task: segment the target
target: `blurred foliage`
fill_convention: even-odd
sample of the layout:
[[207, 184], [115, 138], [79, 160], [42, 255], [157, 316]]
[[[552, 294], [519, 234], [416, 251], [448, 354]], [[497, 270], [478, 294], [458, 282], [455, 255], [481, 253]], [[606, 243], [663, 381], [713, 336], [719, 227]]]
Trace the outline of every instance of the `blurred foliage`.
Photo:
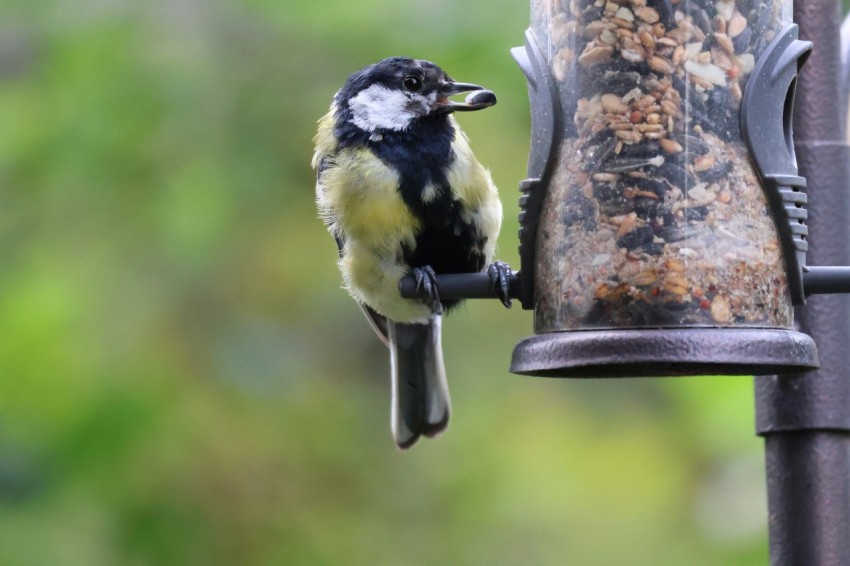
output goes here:
[[213, 0], [4, 0], [0, 8], [0, 399], [0, 564], [763, 564], [767, 561], [762, 445], [754, 434], [752, 382], [748, 377], [584, 382], [522, 378], [506, 372], [512, 346], [531, 332], [531, 314], [489, 302], [472, 303], [443, 327], [455, 412], [449, 433], [399, 454], [389, 439], [388, 356], [340, 285], [333, 242], [315, 216], [310, 158], [314, 124], [350, 72], [386, 56], [404, 54], [436, 61], [457, 79], [485, 84], [501, 97], [495, 108], [460, 118], [481, 161], [490, 166], [506, 207], [500, 257], [516, 264], [517, 184], [524, 176], [529, 126], [525, 81], [508, 55], [528, 23], [528, 3], [513, 0], [386, 2], [371, 0], [217, 2]]

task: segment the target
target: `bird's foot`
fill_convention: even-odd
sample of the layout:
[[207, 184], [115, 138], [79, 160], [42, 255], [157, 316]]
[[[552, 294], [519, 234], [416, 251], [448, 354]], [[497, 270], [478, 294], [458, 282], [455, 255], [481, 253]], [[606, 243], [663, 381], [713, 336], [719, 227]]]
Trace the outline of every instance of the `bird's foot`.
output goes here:
[[488, 268], [487, 272], [491, 282], [491, 287], [502, 303], [507, 308], [511, 308], [512, 304], [510, 296], [510, 285], [513, 273], [509, 265], [501, 261], [496, 260]]
[[423, 288], [428, 296], [428, 301], [434, 314], [441, 315], [443, 311], [443, 307], [440, 300], [436, 284], [436, 274], [432, 268], [426, 265], [421, 268], [413, 268], [412, 272], [416, 282], [416, 288], [417, 292]]

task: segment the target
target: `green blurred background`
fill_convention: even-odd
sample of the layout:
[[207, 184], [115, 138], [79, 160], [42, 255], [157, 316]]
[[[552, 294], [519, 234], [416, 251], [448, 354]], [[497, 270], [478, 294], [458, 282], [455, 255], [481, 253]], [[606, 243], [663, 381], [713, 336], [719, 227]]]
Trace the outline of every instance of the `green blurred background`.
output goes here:
[[521, 0], [324, 1], [104, 0], [4, 0], [0, 8], [0, 564], [763, 564], [767, 562], [766, 515], [761, 441], [755, 436], [751, 378], [579, 382], [518, 377], [506, 372], [512, 346], [531, 332], [531, 315], [517, 308], [506, 312], [496, 301], [471, 303], [444, 325], [445, 353], [455, 412], [447, 434], [399, 454], [389, 436], [388, 356], [340, 285], [333, 242], [315, 216], [310, 160], [315, 123], [349, 73], [380, 58], [402, 54], [436, 61], [457, 79], [487, 85], [501, 100], [492, 110], [459, 117], [481, 161], [490, 167], [506, 204], [500, 257], [517, 265], [517, 183], [523, 178], [530, 130], [525, 82], [507, 51], [522, 42], [530, 7]]

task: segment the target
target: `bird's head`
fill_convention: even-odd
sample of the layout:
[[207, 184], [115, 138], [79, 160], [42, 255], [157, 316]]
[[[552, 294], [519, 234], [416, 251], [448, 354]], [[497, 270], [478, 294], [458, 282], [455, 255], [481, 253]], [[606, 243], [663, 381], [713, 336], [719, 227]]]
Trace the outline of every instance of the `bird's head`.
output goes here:
[[[367, 132], [392, 131], [404, 131], [419, 120], [431, 117], [447, 115], [455, 111], [473, 111], [491, 106], [497, 102], [493, 93], [473, 84], [455, 82], [439, 67], [431, 62], [401, 57], [392, 57], [371, 65], [351, 75], [344, 86], [336, 95], [335, 102], [340, 118]], [[456, 102], [449, 99], [452, 95], [480, 90], [467, 98], [466, 102]]]

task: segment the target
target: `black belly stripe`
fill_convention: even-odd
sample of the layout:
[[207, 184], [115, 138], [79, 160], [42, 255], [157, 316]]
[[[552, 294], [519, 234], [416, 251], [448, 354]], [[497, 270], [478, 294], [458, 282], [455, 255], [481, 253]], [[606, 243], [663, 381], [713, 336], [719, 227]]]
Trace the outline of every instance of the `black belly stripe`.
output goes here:
[[485, 266], [484, 248], [488, 239], [481, 235], [477, 226], [464, 222], [460, 217], [458, 201], [453, 201], [455, 205], [448, 216], [444, 216], [441, 210], [439, 215], [426, 214], [423, 228], [415, 237], [415, 246], [412, 250], [403, 246], [403, 256], [406, 263], [414, 268], [429, 265], [438, 273], [460, 273], [480, 271]]
[[[478, 225], [463, 220], [463, 205], [454, 198], [446, 173], [456, 158], [452, 146], [456, 131], [446, 115], [436, 115], [418, 120], [405, 131], [382, 131], [379, 141], [367, 139], [361, 134], [349, 133], [342, 145], [366, 145], [378, 158], [398, 172], [400, 180], [399, 190], [405, 203], [422, 224], [422, 228], [416, 237], [414, 247], [402, 246], [403, 260], [412, 267], [430, 266], [438, 273], [461, 273], [482, 271], [485, 262], [484, 249], [488, 238], [481, 234]], [[426, 189], [435, 192], [427, 203], [422, 199]]]
[[[382, 132], [382, 140], [369, 142], [370, 149], [383, 161], [399, 173], [401, 198], [423, 225], [416, 239], [414, 249], [403, 248], [404, 261], [414, 268], [429, 265], [438, 273], [458, 273], [479, 271], [483, 268], [486, 237], [482, 236], [477, 225], [463, 220], [463, 207], [451, 190], [446, 173], [456, 158], [452, 146], [455, 135], [455, 128], [445, 115], [437, 115], [426, 119], [422, 119], [403, 132]], [[422, 198], [426, 190], [435, 191], [426, 203]]]
[[[485, 267], [484, 247], [488, 239], [480, 235], [476, 226], [467, 223], [455, 224], [461, 228], [459, 232], [442, 222], [444, 221], [425, 223], [424, 229], [416, 236], [414, 249], [402, 247], [404, 262], [411, 267], [419, 267], [430, 266], [437, 274], [479, 272]], [[443, 300], [442, 305], [447, 312], [462, 302], [457, 300]], [[456, 205], [452, 210], [457, 210], [460, 205]]]

